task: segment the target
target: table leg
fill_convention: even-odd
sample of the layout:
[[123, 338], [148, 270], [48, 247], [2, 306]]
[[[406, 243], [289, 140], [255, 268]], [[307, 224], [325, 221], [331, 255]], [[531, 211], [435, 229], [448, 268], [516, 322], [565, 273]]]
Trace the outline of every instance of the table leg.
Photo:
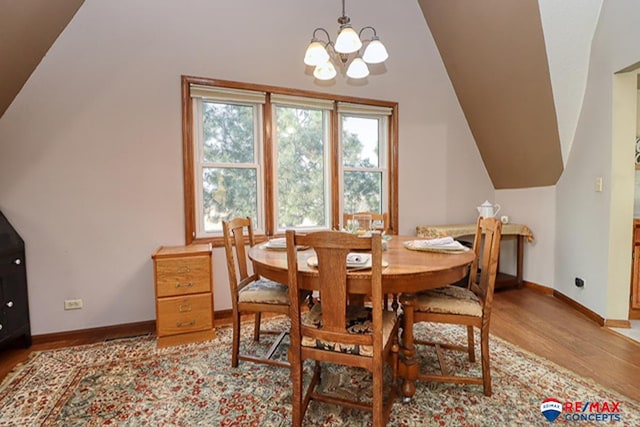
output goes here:
[[522, 287], [523, 283], [523, 262], [524, 240], [524, 236], [518, 234], [517, 239], [517, 254], [516, 277], [517, 287]]
[[403, 294], [401, 297], [401, 303], [403, 307], [403, 321], [402, 343], [400, 352], [399, 369], [399, 374], [402, 379], [401, 391], [403, 396], [403, 402], [410, 402], [416, 391], [415, 381], [418, 377], [419, 371], [419, 367], [414, 357], [415, 352], [413, 332], [414, 314], [414, 307], [415, 295], [411, 294]]

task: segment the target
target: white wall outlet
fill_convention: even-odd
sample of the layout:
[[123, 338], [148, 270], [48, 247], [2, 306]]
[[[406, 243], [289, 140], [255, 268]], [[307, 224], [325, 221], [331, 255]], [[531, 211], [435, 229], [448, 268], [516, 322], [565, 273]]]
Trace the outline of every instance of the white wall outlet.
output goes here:
[[83, 303], [82, 299], [72, 299], [68, 300], [64, 300], [64, 308], [65, 310], [69, 310], [82, 309], [83, 305]]

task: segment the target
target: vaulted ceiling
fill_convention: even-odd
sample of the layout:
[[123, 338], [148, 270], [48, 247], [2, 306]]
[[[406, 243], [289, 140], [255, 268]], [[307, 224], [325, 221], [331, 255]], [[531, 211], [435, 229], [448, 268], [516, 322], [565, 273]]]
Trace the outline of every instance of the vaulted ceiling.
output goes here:
[[518, 188], [554, 185], [562, 173], [563, 163], [550, 75], [541, 19], [537, 0], [442, 1], [438, 0], [419, 0], [420, 4], [481, 155], [495, 188]]
[[23, 1], [3, 0], [0, 4], [0, 56], [2, 63], [0, 70], [0, 117], [1, 117], [54, 42], [67, 25], [76, 12], [85, 0], [33, 0]]
[[[539, 0], [418, 0], [438, 48], [481, 155], [495, 188], [521, 188], [554, 185], [563, 171], [563, 159], [544, 35], [539, 8]], [[82, 5], [84, 0], [53, 1], [49, 0], [6, 1], [0, 2], [0, 56], [4, 65], [0, 68], [0, 118], [56, 39]]]

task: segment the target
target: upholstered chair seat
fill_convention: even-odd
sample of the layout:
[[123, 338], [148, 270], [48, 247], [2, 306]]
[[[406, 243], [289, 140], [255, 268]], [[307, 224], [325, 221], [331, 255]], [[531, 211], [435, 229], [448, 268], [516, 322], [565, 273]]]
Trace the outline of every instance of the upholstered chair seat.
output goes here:
[[281, 304], [288, 305], [289, 303], [288, 287], [280, 283], [264, 278], [259, 278], [259, 279], [243, 288], [238, 293], [238, 302], [243, 303], [274, 304]]
[[482, 303], [474, 292], [467, 288], [449, 285], [420, 293], [417, 296], [415, 303], [414, 310], [418, 312], [452, 314], [478, 317], [482, 317], [483, 311]]
[[[354, 334], [364, 334], [371, 335], [373, 331], [372, 314], [372, 310], [370, 307], [356, 306], [347, 306], [347, 323], [346, 328], [349, 333]], [[302, 346], [311, 347], [327, 350], [370, 357], [372, 357], [373, 351], [372, 346], [368, 345], [347, 344], [339, 343], [303, 336], [301, 342]], [[301, 319], [302, 325], [309, 327], [318, 328], [322, 328], [322, 304], [319, 303], [314, 305], [310, 311], [301, 314]], [[383, 346], [386, 346], [389, 341], [392, 337], [395, 325], [398, 320], [395, 312], [387, 311], [383, 311]]]

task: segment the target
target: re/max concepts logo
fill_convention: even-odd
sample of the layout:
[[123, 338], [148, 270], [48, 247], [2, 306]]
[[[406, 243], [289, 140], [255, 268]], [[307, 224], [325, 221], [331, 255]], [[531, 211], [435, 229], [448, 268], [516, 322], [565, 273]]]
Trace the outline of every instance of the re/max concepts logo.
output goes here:
[[611, 422], [622, 421], [622, 418], [619, 401], [598, 401], [592, 402], [570, 401], [562, 403], [558, 400], [553, 398], [544, 399], [540, 407], [541, 412], [549, 422], [554, 422], [563, 411], [564, 413], [563, 417], [565, 421], [575, 422], [579, 421], [602, 422]]

